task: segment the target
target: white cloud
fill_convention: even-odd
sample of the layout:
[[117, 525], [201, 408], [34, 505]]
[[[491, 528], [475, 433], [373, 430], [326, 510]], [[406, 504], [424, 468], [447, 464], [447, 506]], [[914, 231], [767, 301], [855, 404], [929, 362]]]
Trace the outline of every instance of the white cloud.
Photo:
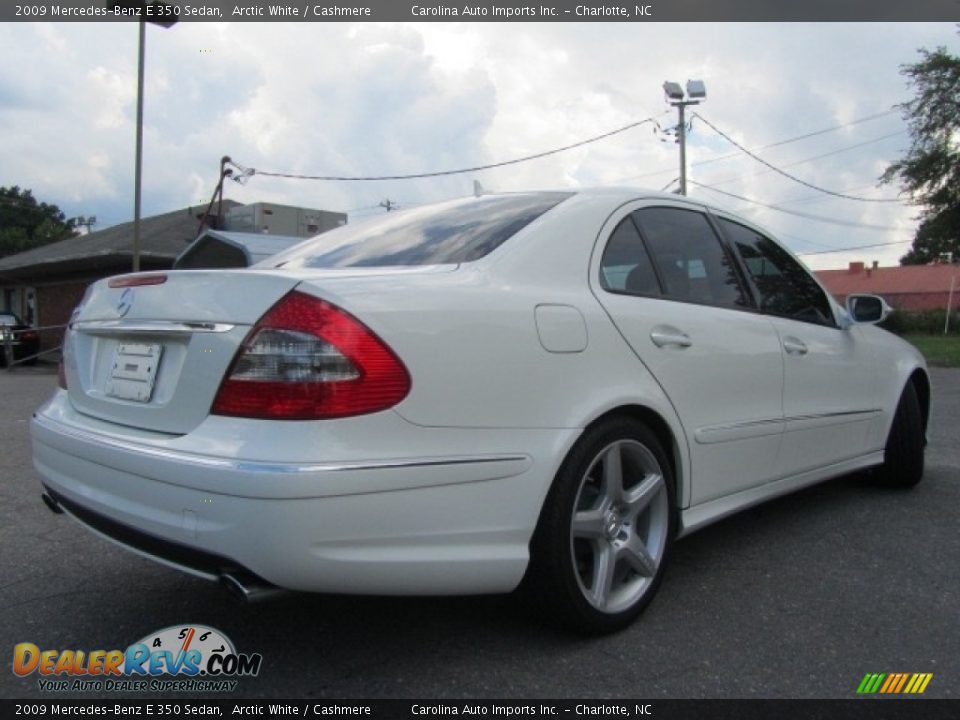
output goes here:
[[[951, 24], [608, 24], [596, 23], [316, 24], [182, 23], [169, 30], [148, 27], [144, 178], [144, 211], [157, 213], [209, 198], [222, 154], [259, 169], [312, 174], [377, 175], [443, 170], [510, 159], [573, 143], [651, 115], [667, 126], [676, 121], [662, 97], [662, 81], [701, 78], [710, 93], [700, 112], [740, 142], [754, 148], [886, 110], [909, 96], [898, 66], [916, 59], [917, 47], [956, 44]], [[0, 24], [0, 44], [9, 60], [0, 69], [0, 185], [31, 187], [39, 198], [60, 204], [70, 214], [97, 214], [103, 223], [126, 220], [131, 215], [137, 32], [128, 24]], [[585, 147], [527, 163], [465, 176], [370, 183], [309, 182], [255, 177], [244, 187], [230, 183], [227, 193], [241, 201], [268, 200], [341, 210], [373, 206], [386, 197], [407, 205], [470, 193], [472, 179], [499, 190], [628, 182], [658, 189], [677, 176], [677, 147], [645, 126]], [[760, 201], [854, 222], [897, 227], [895, 232], [840, 227], [786, 215], [701, 190], [690, 193], [744, 213], [769, 227], [799, 251], [910, 239], [917, 209], [901, 205], [869, 205], [820, 196], [738, 154], [735, 158], [690, 168], [690, 178]], [[905, 134], [788, 169], [797, 176], [824, 187], [872, 196], [893, 194], [894, 188], [872, 188], [881, 170], [907, 147]], [[762, 152], [771, 162], [784, 165], [904, 129], [898, 114]], [[690, 163], [731, 154], [731, 146], [695, 120], [688, 147]], [[851, 258], [894, 263], [908, 245], [852, 253]], [[846, 254], [810, 256], [816, 266], [843, 264]]]

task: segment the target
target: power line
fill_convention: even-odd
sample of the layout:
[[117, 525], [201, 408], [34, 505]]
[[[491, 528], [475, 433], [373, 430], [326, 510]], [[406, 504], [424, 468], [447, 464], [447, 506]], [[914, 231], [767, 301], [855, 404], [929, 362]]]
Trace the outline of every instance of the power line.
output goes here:
[[[882, 117], [899, 112], [897, 108], [856, 119], [850, 122], [815, 131], [752, 149], [755, 152], [766, 150], [824, 134]], [[693, 163], [690, 167], [697, 166], [701, 166], [728, 159], [738, 157], [740, 153], [732, 153], [730, 154]]]
[[[830, 201], [832, 198], [818, 194], [814, 195], [808, 194], [774, 201], [773, 206], [780, 207], [791, 205], [810, 204]], [[851, 193], [870, 189], [876, 187], [876, 182], [844, 188], [839, 192]]]
[[[820, 203], [832, 200], [833, 198], [819, 194], [814, 195], [806, 194], [808, 195], [799, 196], [775, 201], [770, 205], [771, 209], [778, 210], [786, 206], [793, 205], [806, 205], [816, 203]], [[840, 192], [850, 193], [877, 187], [875, 182], [868, 184], [844, 188]], [[739, 206], [734, 209], [734, 213], [746, 209], [746, 206]], [[755, 204], [755, 200], [750, 202]]]
[[[752, 149], [753, 153], [821, 135], [892, 114], [898, 112], [897, 108], [856, 119], [849, 122], [778, 141], [767, 145]], [[691, 163], [691, 167], [698, 167], [720, 161], [739, 157], [741, 153], [732, 153], [716, 158], [712, 158]], [[622, 182], [656, 176], [676, 169], [672, 167], [638, 175], [625, 177], [617, 182]]]
[[334, 181], [377, 181], [418, 179], [453, 175], [474, 172], [507, 166], [545, 157], [590, 144], [627, 131], [647, 123], [652, 123], [659, 128], [656, 118], [650, 117], [588, 139], [550, 150], [511, 160], [460, 169], [419, 173], [382, 176], [338, 176], [310, 175], [265, 171], [261, 171], [233, 163], [243, 173], [243, 177], [249, 177], [255, 175], [293, 179]]
[[776, 232], [777, 237], [785, 243], [787, 247], [793, 250], [793, 245], [786, 242], [788, 240], [792, 240], [804, 244], [826, 249], [834, 249], [835, 246], [814, 241], [781, 231]]
[[913, 242], [912, 238], [911, 240], [906, 240], [872, 244], [826, 250], [807, 252], [801, 253], [797, 253], [798, 256], [805, 256], [827, 254], [843, 252], [880, 247], [899, 245]]
[[898, 232], [900, 228], [861, 223], [796, 211], [772, 205], [750, 198], [719, 189], [693, 180], [688, 180], [691, 184], [729, 197], [783, 213], [821, 222], [843, 226], [890, 232]]
[[699, 119], [718, 134], [747, 155], [781, 175], [800, 184], [822, 193], [845, 199], [863, 202], [901, 202], [897, 199], [867, 198], [845, 194], [823, 188], [801, 179], [779, 168], [742, 146], [735, 140], [711, 123], [698, 113], [693, 113], [693, 116]]
[[[835, 149], [831, 151], [792, 162], [779, 166], [782, 169], [796, 166], [840, 154], [898, 136], [905, 134], [907, 130], [901, 130], [896, 132], [888, 134], [850, 145]], [[712, 182], [713, 186], [727, 183], [746, 178], [759, 176], [774, 171], [769, 169]], [[882, 201], [899, 202], [899, 199], [885, 199]], [[879, 201], [882, 199], [875, 199], [872, 201]]]

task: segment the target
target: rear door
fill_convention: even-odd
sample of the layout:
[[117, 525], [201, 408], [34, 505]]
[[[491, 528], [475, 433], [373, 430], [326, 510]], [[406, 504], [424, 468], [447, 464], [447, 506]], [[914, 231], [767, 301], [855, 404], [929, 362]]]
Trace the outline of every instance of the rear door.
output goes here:
[[627, 205], [612, 216], [604, 227], [595, 255], [591, 277], [595, 294], [638, 357], [660, 383], [676, 409], [687, 434], [692, 462], [692, 505], [759, 485], [771, 479], [775, 471], [782, 429], [783, 362], [778, 336], [769, 319], [754, 311], [736, 263], [702, 211], [691, 205], [658, 201], [655, 206]]

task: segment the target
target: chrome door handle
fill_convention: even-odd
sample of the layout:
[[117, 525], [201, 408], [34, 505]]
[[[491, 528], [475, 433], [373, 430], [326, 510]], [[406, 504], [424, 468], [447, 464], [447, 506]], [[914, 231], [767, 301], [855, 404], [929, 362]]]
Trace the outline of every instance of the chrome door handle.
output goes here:
[[674, 331], [670, 332], [654, 330], [650, 335], [652, 342], [659, 347], [670, 346], [676, 346], [682, 348], [686, 348], [692, 346], [692, 340], [687, 334], [680, 331]]
[[808, 350], [807, 345], [800, 340], [794, 337], [787, 337], [783, 339], [783, 347], [787, 353], [794, 355], [799, 355], [801, 356], [807, 354]]

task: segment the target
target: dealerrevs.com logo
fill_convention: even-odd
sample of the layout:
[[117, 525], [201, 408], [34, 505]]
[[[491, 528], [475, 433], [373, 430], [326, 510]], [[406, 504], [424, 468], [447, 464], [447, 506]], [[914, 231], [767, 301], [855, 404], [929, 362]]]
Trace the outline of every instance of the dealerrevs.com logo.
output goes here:
[[200, 625], [182, 625], [169, 627], [151, 634], [121, 650], [41, 650], [36, 644], [25, 642], [14, 646], [13, 671], [17, 676], [26, 677], [37, 674], [39, 690], [54, 692], [101, 691], [132, 692], [140, 691], [227, 692], [237, 689], [238, 677], [254, 677], [259, 673], [263, 656], [258, 653], [238, 653], [230, 639], [216, 629]]

